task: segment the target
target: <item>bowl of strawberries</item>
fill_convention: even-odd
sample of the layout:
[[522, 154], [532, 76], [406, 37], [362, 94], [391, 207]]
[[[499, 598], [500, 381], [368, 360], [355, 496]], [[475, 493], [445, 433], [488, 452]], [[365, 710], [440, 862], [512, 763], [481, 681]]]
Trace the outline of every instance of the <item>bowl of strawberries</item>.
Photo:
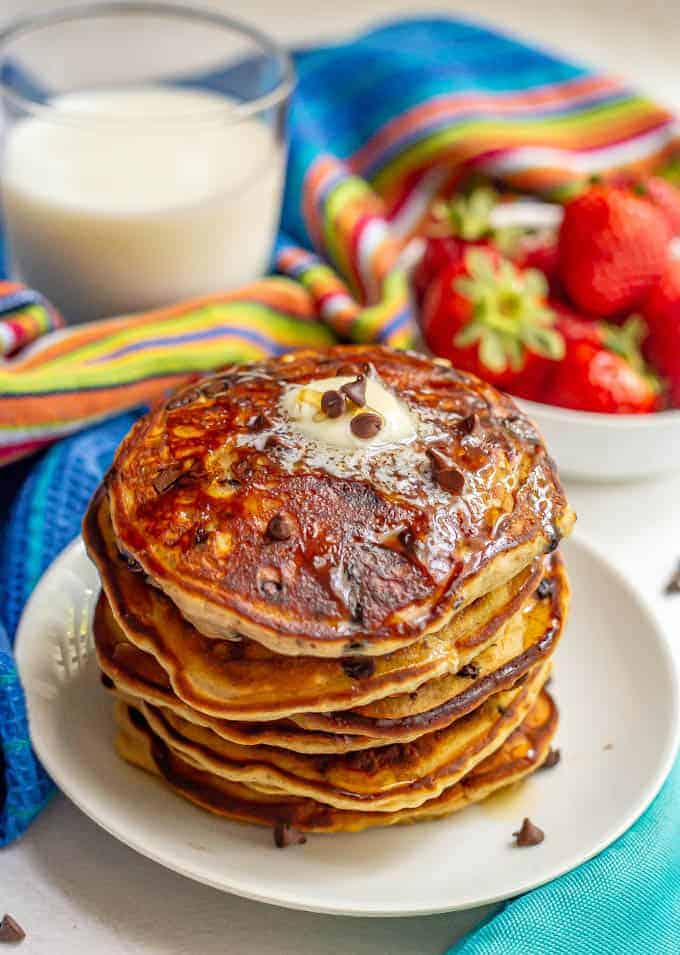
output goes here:
[[423, 339], [429, 350], [515, 396], [538, 425], [565, 475], [587, 479], [621, 480], [645, 477], [680, 469], [680, 225], [680, 188], [661, 176], [637, 177], [621, 174], [608, 182], [586, 182], [561, 203], [544, 203], [516, 197], [502, 197], [484, 185], [435, 204], [426, 223], [412, 277]]

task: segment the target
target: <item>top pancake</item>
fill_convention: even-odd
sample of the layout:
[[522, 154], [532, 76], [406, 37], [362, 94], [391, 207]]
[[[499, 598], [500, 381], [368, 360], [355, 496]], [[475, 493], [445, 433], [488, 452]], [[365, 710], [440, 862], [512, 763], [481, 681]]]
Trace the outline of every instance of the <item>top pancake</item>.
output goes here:
[[[540, 436], [511, 400], [483, 382], [421, 356], [377, 347], [347, 346], [322, 352], [306, 351], [255, 364], [236, 366], [184, 389], [138, 421], [119, 449], [108, 482], [113, 527], [119, 544], [203, 634], [217, 638], [241, 633], [282, 654], [324, 656], [389, 653], [443, 627], [457, 610], [512, 578], [537, 555], [555, 548], [574, 520]], [[374, 378], [405, 403], [415, 423], [415, 436], [410, 442], [348, 450], [327, 447], [301, 434], [284, 409], [283, 400], [292, 387], [344, 373], [347, 366]], [[430, 453], [434, 447], [465, 479], [457, 492], [438, 483]], [[285, 540], [272, 539], [267, 529], [273, 516], [284, 514], [291, 532]]]

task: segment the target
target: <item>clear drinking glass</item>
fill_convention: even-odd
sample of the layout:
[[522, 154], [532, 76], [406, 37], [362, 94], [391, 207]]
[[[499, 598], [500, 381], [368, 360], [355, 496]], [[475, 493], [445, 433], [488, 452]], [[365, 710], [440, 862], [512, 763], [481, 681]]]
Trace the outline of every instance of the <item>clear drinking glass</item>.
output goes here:
[[43, 293], [73, 322], [126, 313], [233, 287], [265, 272], [279, 215], [285, 163], [285, 116], [294, 78], [291, 60], [279, 46], [258, 31], [219, 14], [171, 4], [127, 2], [94, 4], [48, 13], [13, 25], [0, 34], [0, 94], [3, 112], [1, 165], [2, 201], [11, 275]]

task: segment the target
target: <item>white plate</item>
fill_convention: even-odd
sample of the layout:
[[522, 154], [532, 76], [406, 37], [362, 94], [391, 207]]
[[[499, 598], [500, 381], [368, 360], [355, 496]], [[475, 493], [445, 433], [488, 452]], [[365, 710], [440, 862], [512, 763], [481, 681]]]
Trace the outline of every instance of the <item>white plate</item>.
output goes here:
[[[111, 701], [100, 685], [91, 647], [90, 618], [98, 587], [96, 574], [77, 540], [55, 562], [39, 584], [24, 613], [17, 640], [17, 660], [27, 694], [32, 736], [36, 751], [59, 786], [88, 815], [127, 845], [187, 877], [252, 899], [319, 912], [371, 916], [424, 914], [470, 907], [512, 896], [564, 873], [607, 846], [635, 820], [655, 795], [672, 763], [678, 740], [678, 680], [670, 652], [653, 616], [623, 578], [581, 541], [570, 542], [565, 549], [575, 594], [571, 620], [558, 656], [554, 691], [563, 715], [557, 741], [564, 754], [560, 765], [449, 819], [352, 835], [312, 836], [304, 847], [276, 850], [269, 830], [215, 819], [172, 794], [157, 780], [121, 762], [114, 754]], [[511, 836], [526, 814], [546, 831], [546, 841], [535, 849], [514, 849]], [[65, 661], [59, 648], [67, 640], [71, 657]]]

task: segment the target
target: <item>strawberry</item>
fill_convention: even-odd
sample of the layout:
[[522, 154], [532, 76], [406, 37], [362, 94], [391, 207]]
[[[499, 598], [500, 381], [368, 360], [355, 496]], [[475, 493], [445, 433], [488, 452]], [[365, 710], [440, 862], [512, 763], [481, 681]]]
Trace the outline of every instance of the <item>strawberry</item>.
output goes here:
[[490, 214], [496, 203], [496, 192], [488, 187], [479, 187], [467, 196], [460, 195], [448, 203], [442, 202], [436, 204], [432, 213], [432, 219], [425, 237], [426, 241], [424, 253], [414, 270], [412, 279], [416, 300], [422, 304], [427, 288], [443, 268], [450, 263], [459, 261], [469, 246], [490, 247], [493, 232], [490, 223]]
[[603, 185], [590, 188], [567, 204], [559, 235], [559, 273], [561, 281], [571, 301], [585, 313], [605, 318], [632, 311], [638, 307], [662, 274], [668, 254], [670, 230], [661, 212], [649, 202], [620, 187]]
[[536, 269], [542, 272], [545, 276], [552, 294], [557, 294], [559, 290], [559, 279], [558, 275], [559, 263], [559, 248], [553, 232], [546, 233], [544, 232], [537, 235], [525, 235], [518, 243], [511, 260], [522, 269]]
[[650, 380], [633, 368], [626, 358], [586, 340], [568, 344], [564, 360], [557, 367], [556, 372], [543, 397], [547, 403], [571, 409], [612, 414], [642, 414], [654, 411], [658, 406], [658, 391]]
[[633, 187], [634, 191], [657, 207], [664, 217], [673, 235], [680, 235], [680, 189], [667, 180], [660, 177], [650, 176], [636, 182]]
[[519, 396], [538, 400], [552, 363], [563, 356], [564, 341], [553, 327], [555, 317], [546, 304], [546, 281], [539, 271], [520, 271], [493, 249], [469, 248], [461, 260], [448, 265], [428, 288], [423, 305], [422, 326], [425, 339], [435, 353], [451, 360], [453, 364]]
[[648, 330], [648, 336], [643, 345], [643, 350], [646, 357], [667, 381], [670, 403], [675, 407], [680, 407], [680, 260], [671, 259], [660, 281], [653, 289], [643, 307], [643, 314]]

